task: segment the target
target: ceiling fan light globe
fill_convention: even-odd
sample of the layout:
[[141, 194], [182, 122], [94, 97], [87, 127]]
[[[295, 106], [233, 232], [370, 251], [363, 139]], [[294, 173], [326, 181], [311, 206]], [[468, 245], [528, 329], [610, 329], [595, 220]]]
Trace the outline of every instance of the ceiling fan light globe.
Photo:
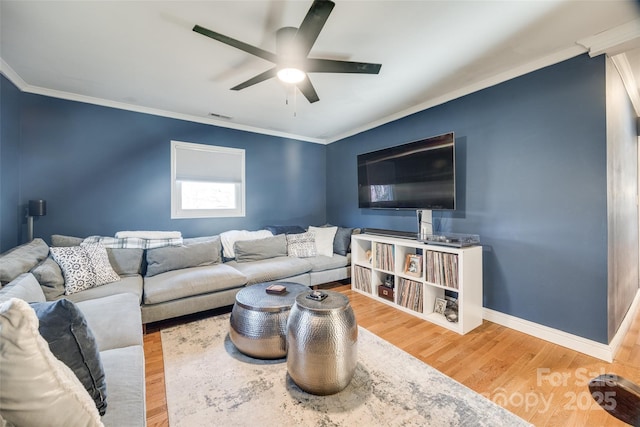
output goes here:
[[296, 84], [304, 80], [306, 74], [302, 70], [295, 68], [281, 68], [277, 73], [278, 78], [282, 81], [286, 83]]

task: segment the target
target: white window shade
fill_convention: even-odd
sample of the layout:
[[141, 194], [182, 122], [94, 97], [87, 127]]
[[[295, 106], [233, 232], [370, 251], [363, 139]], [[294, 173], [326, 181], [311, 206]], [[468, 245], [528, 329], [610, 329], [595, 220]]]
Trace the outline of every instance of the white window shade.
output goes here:
[[240, 149], [172, 141], [171, 146], [172, 179], [171, 200], [172, 218], [232, 217], [245, 215], [245, 190], [244, 186], [245, 176], [245, 151]]
[[188, 181], [231, 182], [241, 182], [243, 179], [244, 169], [243, 165], [244, 161], [244, 155], [237, 152], [242, 150], [233, 149], [233, 151], [227, 151], [231, 149], [222, 150], [223, 147], [206, 146], [217, 150], [197, 148], [195, 149], [181, 145], [177, 145], [175, 149], [176, 161], [176, 179]]

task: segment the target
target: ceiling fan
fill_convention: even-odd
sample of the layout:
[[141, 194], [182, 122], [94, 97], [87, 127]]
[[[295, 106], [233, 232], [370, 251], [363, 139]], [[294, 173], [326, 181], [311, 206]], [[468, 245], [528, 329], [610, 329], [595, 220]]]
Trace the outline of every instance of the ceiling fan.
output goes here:
[[231, 88], [231, 90], [240, 90], [277, 76], [283, 81], [295, 84], [310, 103], [318, 102], [319, 98], [307, 74], [315, 72], [338, 73], [378, 74], [382, 64], [367, 63], [313, 58], [307, 57], [335, 5], [334, 1], [324, 0], [315, 0], [311, 6], [299, 28], [291, 27], [283, 27], [276, 32], [276, 53], [270, 52], [197, 25], [194, 26], [193, 31], [221, 42], [276, 64], [272, 68], [250, 79]]

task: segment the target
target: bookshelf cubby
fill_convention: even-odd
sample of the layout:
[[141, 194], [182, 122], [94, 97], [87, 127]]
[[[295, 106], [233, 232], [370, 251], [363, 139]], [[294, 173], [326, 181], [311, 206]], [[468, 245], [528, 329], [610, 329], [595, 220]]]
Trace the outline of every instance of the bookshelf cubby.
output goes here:
[[[458, 333], [465, 334], [482, 324], [482, 246], [474, 246], [459, 248], [446, 246], [428, 245], [416, 240], [366, 234], [352, 235], [352, 289], [367, 296]], [[436, 299], [453, 299], [457, 304], [457, 321], [448, 321], [445, 315], [436, 311]], [[383, 285], [390, 274], [392, 276], [395, 290], [393, 300], [380, 297], [378, 293], [378, 286]]]

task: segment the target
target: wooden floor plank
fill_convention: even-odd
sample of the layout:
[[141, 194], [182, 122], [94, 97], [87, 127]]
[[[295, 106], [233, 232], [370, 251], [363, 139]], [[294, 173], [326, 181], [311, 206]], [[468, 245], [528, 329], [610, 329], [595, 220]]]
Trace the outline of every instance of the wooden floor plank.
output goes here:
[[[470, 333], [462, 336], [350, 290], [349, 284], [331, 288], [349, 297], [359, 325], [497, 403], [536, 426], [601, 426], [612, 427], [626, 425], [604, 411], [590, 397], [586, 383], [591, 377], [604, 373], [615, 373], [640, 384], [640, 313], [634, 320], [613, 363], [608, 363], [487, 321]], [[228, 308], [179, 319], [148, 325], [144, 340], [146, 379], [147, 422], [150, 427], [167, 427], [168, 423], [161, 338], [160, 331], [176, 324], [225, 312]]]

